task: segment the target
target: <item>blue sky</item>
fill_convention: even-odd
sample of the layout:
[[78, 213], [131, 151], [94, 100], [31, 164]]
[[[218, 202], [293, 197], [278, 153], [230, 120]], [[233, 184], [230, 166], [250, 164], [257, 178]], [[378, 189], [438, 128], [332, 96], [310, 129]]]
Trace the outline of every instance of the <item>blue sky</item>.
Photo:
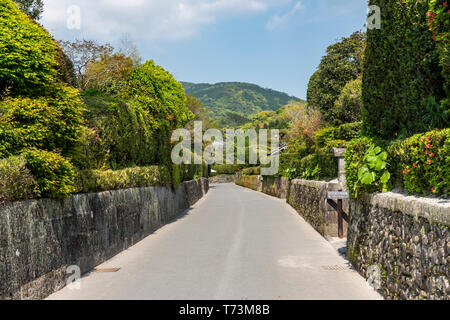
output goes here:
[[[113, 44], [117, 46], [124, 37], [131, 39], [136, 45], [144, 59], [151, 59], [171, 72], [180, 81], [215, 83], [229, 81], [251, 82], [267, 88], [275, 89], [306, 99], [306, 91], [309, 78], [315, 70], [325, 52], [327, 46], [355, 31], [363, 29], [366, 17], [367, 1], [363, 0], [160, 0], [44, 0], [45, 12], [41, 22], [57, 39], [72, 40], [78, 38], [92, 39]], [[69, 29], [66, 25], [72, 11], [67, 9], [73, 4], [80, 8], [80, 29]]]

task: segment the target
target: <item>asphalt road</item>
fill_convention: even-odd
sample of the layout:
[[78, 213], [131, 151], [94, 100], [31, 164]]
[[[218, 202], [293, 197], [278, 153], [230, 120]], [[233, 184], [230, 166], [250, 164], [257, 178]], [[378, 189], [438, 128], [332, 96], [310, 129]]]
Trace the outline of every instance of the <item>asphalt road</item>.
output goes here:
[[139, 243], [102, 264], [97, 268], [121, 268], [117, 273], [92, 273], [82, 278], [80, 290], [66, 288], [48, 297], [51, 299], [239, 299], [382, 299], [377, 293], [371, 289], [358, 273], [348, 268], [347, 262], [338, 254], [336, 250], [309, 225], [284, 201], [231, 184], [212, 185], [209, 193], [181, 218], [162, 228]]

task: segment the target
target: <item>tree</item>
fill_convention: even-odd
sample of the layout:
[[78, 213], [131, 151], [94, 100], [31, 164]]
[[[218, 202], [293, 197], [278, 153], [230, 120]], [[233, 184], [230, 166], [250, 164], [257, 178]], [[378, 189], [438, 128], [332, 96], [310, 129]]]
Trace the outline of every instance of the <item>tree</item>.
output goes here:
[[193, 130], [195, 121], [201, 121], [203, 125], [203, 129], [204, 129], [208, 128], [210, 120], [210, 118], [209, 111], [202, 105], [201, 101], [190, 94], [189, 93], [186, 97], [186, 107], [193, 113], [194, 117], [186, 126], [185, 128], [189, 130]]
[[335, 102], [335, 115], [337, 119], [339, 119], [345, 123], [350, 123], [357, 122], [361, 121], [361, 110], [363, 106], [362, 101], [362, 78], [358, 78], [353, 80], [346, 84], [337, 100]]
[[336, 100], [341, 93], [343, 88], [348, 82], [357, 78], [362, 72], [362, 64], [366, 38], [365, 33], [359, 32], [355, 32], [349, 38], [344, 38], [339, 42], [328, 47], [326, 56], [323, 57], [317, 71], [313, 75], [308, 83], [307, 99], [309, 106], [322, 112], [324, 120], [330, 124], [337, 125], [344, 123], [345, 119], [338, 119], [334, 109]]
[[92, 89], [94, 88], [108, 94], [116, 94], [124, 89], [126, 84], [126, 76], [132, 71], [134, 63], [132, 59], [117, 53], [112, 55], [104, 55], [100, 61], [88, 65], [85, 76], [85, 89]]
[[0, 14], [1, 46], [0, 44], [0, 96], [8, 91], [11, 96], [23, 95], [28, 96], [41, 95], [53, 85], [57, 76], [57, 45], [45, 29], [27, 17], [22, 11], [18, 9], [14, 2], [9, 0], [0, 0], [1, 9]]
[[63, 47], [65, 52], [68, 56], [72, 62], [77, 76], [77, 81], [78, 85], [81, 90], [85, 90], [87, 82], [86, 77], [86, 72], [90, 64], [92, 64], [100, 60], [104, 56], [111, 55], [113, 51], [112, 45], [108, 44], [99, 44], [98, 42], [91, 40], [77, 40], [74, 42], [66, 41], [62, 41], [61, 44]]
[[40, 19], [43, 12], [43, 7], [44, 5], [42, 0], [14, 0], [25, 13], [29, 16], [35, 20], [39, 20]]

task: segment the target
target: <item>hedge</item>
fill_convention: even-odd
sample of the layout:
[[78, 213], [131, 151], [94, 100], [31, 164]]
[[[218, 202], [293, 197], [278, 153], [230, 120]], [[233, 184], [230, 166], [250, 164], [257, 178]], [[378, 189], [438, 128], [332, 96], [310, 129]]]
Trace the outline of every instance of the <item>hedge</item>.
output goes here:
[[212, 167], [212, 170], [217, 171], [213, 174], [215, 175], [228, 174], [234, 174], [237, 172], [241, 171], [245, 166], [245, 165], [225, 164], [217, 164]]
[[38, 184], [29, 170], [26, 166], [26, 159], [22, 156], [14, 156], [4, 159], [0, 159], [0, 203], [36, 198], [40, 196]]
[[428, 28], [427, 22], [429, 18], [427, 16], [430, 0], [370, 0], [368, 5], [378, 5], [381, 9], [382, 29], [368, 30], [363, 71], [363, 85], [362, 92], [363, 106], [362, 115], [365, 135], [387, 139], [405, 138], [411, 134], [429, 130], [431, 125], [426, 118], [429, 112], [427, 108], [427, 102], [431, 96], [438, 102], [445, 98], [444, 85], [440, 63], [440, 56], [433, 38], [433, 34]]
[[378, 146], [387, 151], [387, 169], [390, 174], [390, 180], [389, 185], [396, 188], [400, 188], [404, 190], [409, 194], [428, 195], [432, 194], [442, 196], [448, 195], [450, 182], [450, 129], [436, 130], [425, 133], [415, 135], [407, 139], [388, 142], [381, 140], [375, 140], [366, 137], [352, 140], [348, 145], [345, 156], [346, 162], [346, 179], [351, 197], [355, 198], [358, 194], [382, 191], [380, 187], [380, 176], [377, 174], [374, 184], [364, 186], [359, 190], [354, 190], [358, 180], [358, 172], [361, 167], [361, 162], [367, 150], [372, 146]]
[[84, 170], [79, 172], [77, 180], [77, 192], [82, 193], [88, 193], [122, 189], [155, 186], [171, 186], [171, 180], [170, 173], [164, 167], [154, 166], [150, 166], [148, 167], [141, 167], [129, 168], [121, 170]]

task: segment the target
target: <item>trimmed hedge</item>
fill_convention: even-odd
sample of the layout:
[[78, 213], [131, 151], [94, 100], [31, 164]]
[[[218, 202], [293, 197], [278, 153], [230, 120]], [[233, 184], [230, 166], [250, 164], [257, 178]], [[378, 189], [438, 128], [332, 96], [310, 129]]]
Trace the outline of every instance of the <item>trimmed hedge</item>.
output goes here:
[[368, 5], [378, 5], [381, 9], [381, 17], [382, 25], [381, 29], [368, 30], [363, 71], [363, 89], [362, 93], [363, 103], [362, 117], [365, 135], [387, 139], [406, 137], [410, 134], [429, 130], [431, 125], [426, 119], [429, 112], [427, 108], [427, 102], [432, 96], [437, 102], [445, 98], [444, 85], [440, 63], [440, 55], [436, 47], [432, 32], [428, 29], [427, 18], [430, 0], [370, 0]]
[[450, 129], [446, 129], [441, 131], [436, 130], [422, 134], [418, 134], [399, 143], [395, 143], [389, 147], [388, 151], [392, 156], [392, 162], [397, 162], [390, 167], [394, 170], [396, 177], [402, 176], [403, 184], [406, 191], [410, 194], [421, 194], [426, 195], [430, 194], [441, 195], [449, 193], [450, 177]]
[[212, 169], [216, 171], [214, 174], [215, 175], [228, 174], [234, 174], [237, 172], [241, 171], [245, 166], [245, 165], [225, 164], [217, 164], [213, 166]]
[[150, 166], [148, 167], [141, 167], [129, 168], [121, 170], [84, 170], [79, 172], [77, 182], [77, 192], [82, 193], [88, 193], [122, 189], [143, 187], [156, 186], [171, 186], [171, 178], [168, 170], [163, 167], [155, 166]]
[[[440, 131], [436, 130], [425, 133], [415, 135], [405, 140], [399, 140], [388, 143], [382, 140], [376, 141], [366, 137], [352, 140], [348, 145], [345, 156], [346, 160], [346, 179], [350, 194], [353, 199], [356, 196], [355, 191], [355, 185], [358, 180], [358, 172], [361, 166], [361, 161], [368, 149], [372, 146], [378, 146], [387, 151], [388, 156], [387, 163], [387, 168], [390, 174], [390, 185], [403, 189], [409, 194], [433, 195], [445, 195], [449, 193], [450, 177], [450, 129], [445, 129]], [[365, 192], [371, 193], [381, 191], [379, 181], [381, 177], [377, 175], [374, 184], [363, 186], [362, 190], [358, 190], [358, 194]]]

